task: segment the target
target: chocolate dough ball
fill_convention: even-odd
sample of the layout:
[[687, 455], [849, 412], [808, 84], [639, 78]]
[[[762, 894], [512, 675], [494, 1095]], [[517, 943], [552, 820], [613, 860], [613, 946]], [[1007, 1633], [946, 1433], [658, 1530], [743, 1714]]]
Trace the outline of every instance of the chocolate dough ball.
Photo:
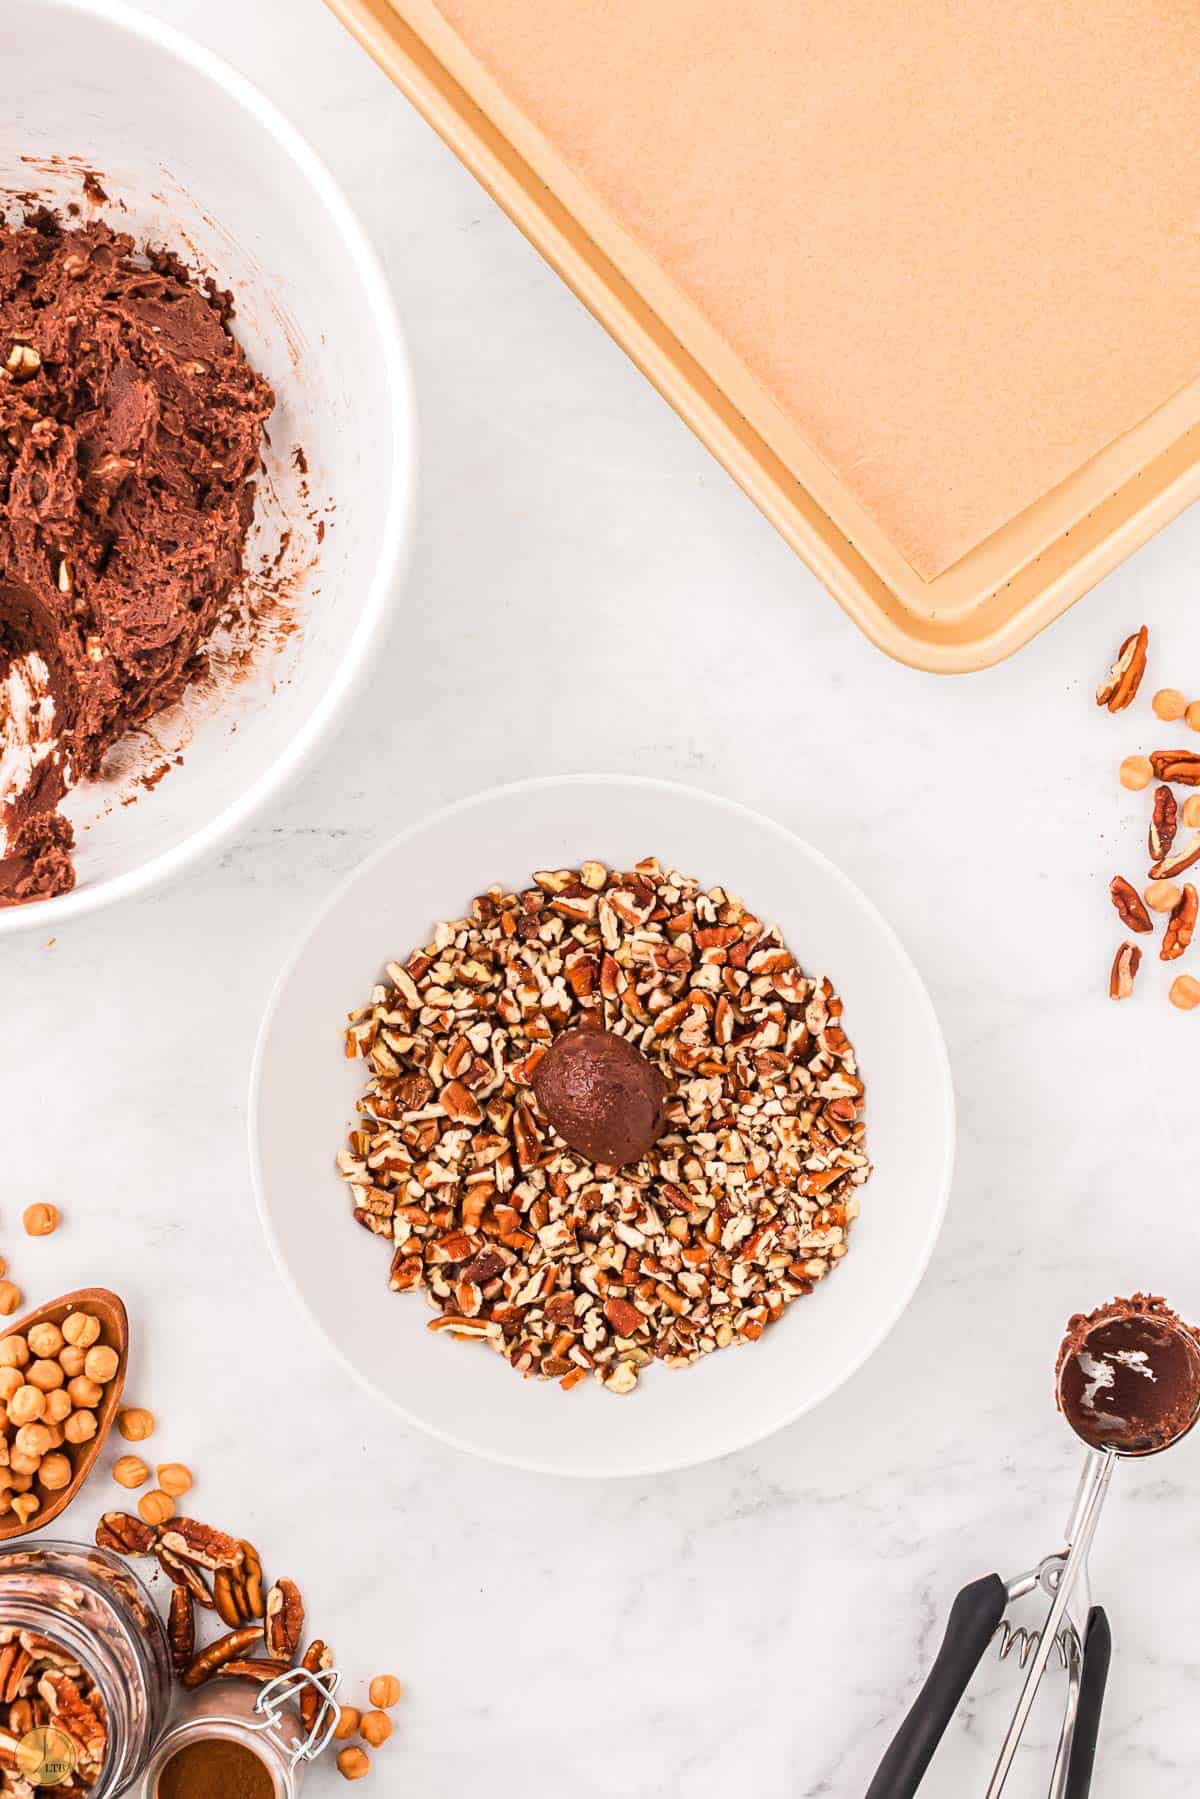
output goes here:
[[574, 1028], [556, 1038], [534, 1073], [533, 1086], [541, 1109], [560, 1137], [575, 1151], [593, 1162], [614, 1166], [637, 1162], [652, 1146], [662, 1132], [668, 1086], [660, 1071], [626, 1040], [602, 1030]]

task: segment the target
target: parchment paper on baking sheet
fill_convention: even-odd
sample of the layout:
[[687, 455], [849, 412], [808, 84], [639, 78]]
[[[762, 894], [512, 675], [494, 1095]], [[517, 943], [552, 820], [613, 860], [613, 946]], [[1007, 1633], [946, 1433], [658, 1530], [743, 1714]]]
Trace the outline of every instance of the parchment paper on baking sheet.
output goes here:
[[1164, 0], [907, 0], [598, 0], [547, 9], [541, 0], [436, 0], [445, 18], [591, 193], [710, 327], [924, 578], [932, 579], [1200, 375], [1200, 60], [1195, 6]]

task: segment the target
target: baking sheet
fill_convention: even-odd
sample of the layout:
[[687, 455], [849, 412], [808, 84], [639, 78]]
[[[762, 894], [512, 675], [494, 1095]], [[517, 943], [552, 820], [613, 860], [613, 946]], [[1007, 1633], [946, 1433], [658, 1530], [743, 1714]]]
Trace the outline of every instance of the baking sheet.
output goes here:
[[932, 668], [976, 667], [1016, 647], [1197, 493], [1200, 345], [1195, 326], [1200, 269], [1200, 70], [1187, 8], [1157, 0], [1058, 5], [890, 5], [878, 0], [790, 8], [780, 0], [595, 0], [548, 15], [531, 0], [333, 0], [333, 5], [870, 633], [894, 654]]

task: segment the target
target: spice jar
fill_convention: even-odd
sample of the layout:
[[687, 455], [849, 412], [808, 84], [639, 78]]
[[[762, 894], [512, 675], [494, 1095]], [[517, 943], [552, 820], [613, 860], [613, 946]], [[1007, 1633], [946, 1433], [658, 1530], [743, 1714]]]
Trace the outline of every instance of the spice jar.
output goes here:
[[[27, 1689], [0, 1703], [0, 1728], [17, 1739], [17, 1767], [34, 1787], [59, 1785], [72, 1778], [94, 1799], [107, 1799], [125, 1790], [141, 1771], [167, 1715], [170, 1699], [170, 1666], [166, 1633], [145, 1587], [124, 1561], [105, 1550], [67, 1542], [42, 1541], [0, 1548], [0, 1657], [8, 1661], [7, 1680]], [[40, 1689], [48, 1686], [56, 1698], [51, 1706]]]
[[[331, 1701], [338, 1677], [317, 1678], [295, 1669], [261, 1689], [232, 1680], [217, 1679], [198, 1691], [181, 1695], [179, 1710], [155, 1748], [138, 1789], [138, 1799], [296, 1799], [308, 1763], [326, 1746], [338, 1715]], [[320, 1695], [320, 1714], [311, 1732], [302, 1725], [293, 1702], [305, 1682], [316, 1686]]]

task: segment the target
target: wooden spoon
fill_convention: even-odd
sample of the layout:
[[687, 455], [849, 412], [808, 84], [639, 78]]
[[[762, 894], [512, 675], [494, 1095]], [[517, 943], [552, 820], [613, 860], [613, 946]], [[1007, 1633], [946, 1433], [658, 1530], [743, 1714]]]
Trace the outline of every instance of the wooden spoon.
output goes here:
[[63, 1446], [74, 1468], [70, 1484], [52, 1494], [40, 1488], [35, 1476], [33, 1490], [42, 1501], [40, 1509], [24, 1524], [9, 1511], [0, 1516], [0, 1543], [14, 1540], [51, 1523], [70, 1505], [88, 1478], [113, 1423], [122, 1393], [128, 1358], [128, 1318], [124, 1304], [116, 1294], [103, 1288], [86, 1288], [62, 1296], [26, 1315], [0, 1333], [0, 1338], [17, 1334], [26, 1335], [33, 1326], [47, 1321], [61, 1327], [68, 1315], [78, 1311], [89, 1313], [100, 1321], [101, 1331], [97, 1342], [116, 1350], [119, 1365], [113, 1379], [104, 1386], [102, 1399], [96, 1409], [97, 1433], [87, 1444]]

